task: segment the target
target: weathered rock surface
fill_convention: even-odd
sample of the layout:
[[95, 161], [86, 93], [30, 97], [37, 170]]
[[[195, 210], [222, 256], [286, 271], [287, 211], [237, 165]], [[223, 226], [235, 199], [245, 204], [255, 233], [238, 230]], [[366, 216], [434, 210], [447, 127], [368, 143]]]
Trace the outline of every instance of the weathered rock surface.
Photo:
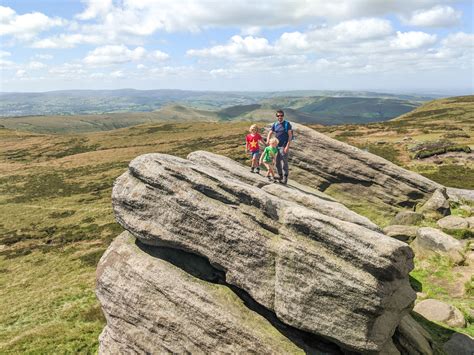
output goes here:
[[448, 187], [447, 189], [447, 193], [450, 199], [457, 202], [463, 200], [474, 201], [474, 190], [464, 189], [454, 188]]
[[465, 320], [462, 313], [458, 309], [453, 306], [441, 301], [433, 299], [428, 299], [420, 302], [416, 304], [413, 310], [414, 311], [420, 314], [427, 319], [431, 321], [436, 321], [444, 323], [452, 327], [465, 327]]
[[414, 226], [400, 225], [391, 225], [384, 228], [383, 231], [385, 234], [400, 241], [408, 243], [412, 242], [415, 238], [417, 234], [417, 231], [419, 227]]
[[468, 221], [464, 218], [457, 216], [450, 216], [452, 215], [442, 218], [437, 221], [437, 225], [441, 228], [446, 229], [466, 229], [470, 226], [469, 225]]
[[357, 195], [357, 200], [380, 205], [392, 210], [394, 206], [403, 207], [411, 207], [422, 201], [426, 201], [440, 185], [420, 175], [402, 168], [382, 158], [326, 136], [314, 130], [299, 124], [293, 124], [294, 128], [297, 133], [298, 140], [292, 145], [290, 156], [292, 175], [296, 175], [301, 182], [322, 190], [329, 189], [353, 199]]
[[449, 198], [446, 192], [446, 188], [438, 188], [433, 194], [425, 204], [420, 208], [420, 212], [434, 218], [439, 217], [446, 216], [450, 214], [450, 207], [448, 198]]
[[467, 217], [466, 220], [468, 223], [470, 229], [474, 229], [474, 216], [470, 216], [472, 217]]
[[410, 315], [406, 315], [401, 321], [395, 334], [395, 338], [398, 345], [401, 349], [403, 354], [414, 354], [429, 355], [433, 354], [432, 343], [432, 339], [428, 332], [420, 325]]
[[417, 236], [412, 245], [418, 250], [422, 252], [430, 251], [435, 252], [449, 253], [452, 257], [460, 257], [460, 253], [463, 248], [463, 244], [459, 241], [451, 236], [437, 229], [429, 227], [422, 227], [417, 230]]
[[113, 206], [118, 222], [142, 242], [151, 245], [171, 247], [205, 257], [212, 266], [224, 273], [226, 283], [246, 292], [255, 301], [274, 313], [284, 323], [306, 332], [322, 335], [346, 348], [361, 351], [379, 351], [390, 344], [393, 332], [414, 301], [416, 295], [409, 285], [407, 273], [412, 269], [412, 251], [408, 246], [378, 232], [378, 228], [370, 222], [331, 200], [290, 186], [267, 184], [264, 179], [246, 172], [246, 168], [230, 160], [209, 153], [199, 152], [191, 154], [188, 160], [161, 154], [150, 154], [138, 157], [130, 163], [129, 171], [117, 179], [113, 191]]
[[268, 320], [260, 314], [244, 305], [245, 300], [240, 299], [228, 286], [221, 284], [223, 274], [209, 265], [204, 258], [188, 254], [172, 249], [148, 247], [135, 242], [135, 238], [129, 232], [123, 232], [112, 244], [102, 258], [97, 269], [97, 294], [107, 319], [107, 325], [100, 337], [100, 354], [146, 353], [259, 353], [266, 354], [287, 353], [322, 352], [330, 354], [341, 353], [338, 347], [323, 340], [287, 326], [283, 328], [276, 318]]
[[423, 214], [412, 211], [402, 211], [398, 213], [397, 214], [390, 223], [392, 225], [415, 225], [421, 222], [424, 218]]
[[449, 340], [449, 341], [444, 344], [443, 349], [447, 355], [474, 355], [474, 339], [466, 334], [458, 333], [454, 333]]

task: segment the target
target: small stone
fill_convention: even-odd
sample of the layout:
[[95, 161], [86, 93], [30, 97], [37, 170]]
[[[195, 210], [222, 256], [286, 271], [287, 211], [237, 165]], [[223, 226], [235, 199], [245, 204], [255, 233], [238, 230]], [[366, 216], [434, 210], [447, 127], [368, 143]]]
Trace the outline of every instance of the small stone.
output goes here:
[[415, 240], [417, 247], [427, 250], [443, 252], [456, 251], [461, 251], [463, 247], [462, 243], [453, 237], [437, 229], [429, 227], [422, 227], [417, 230], [417, 237]]
[[420, 223], [424, 218], [423, 214], [412, 211], [401, 211], [396, 215], [390, 223], [392, 225], [415, 225]]
[[465, 218], [465, 219], [468, 223], [470, 229], [474, 229], [474, 216], [470, 217]]
[[430, 321], [434, 321], [441, 322], [451, 327], [465, 327], [466, 323], [463, 315], [458, 309], [453, 306], [441, 301], [433, 299], [428, 299], [420, 302], [416, 304], [413, 310], [421, 315]]
[[412, 242], [415, 239], [418, 228], [418, 227], [414, 226], [400, 225], [391, 225], [383, 229], [383, 232], [387, 235], [398, 240], [408, 243]]
[[445, 229], [464, 229], [468, 228], [469, 224], [464, 217], [454, 216], [450, 215], [452, 216], [447, 216], [437, 221], [437, 224], [440, 228]]
[[443, 349], [447, 355], [470, 355], [474, 354], [474, 339], [466, 334], [458, 333], [454, 333], [449, 340], [444, 344]]
[[450, 215], [450, 207], [448, 199], [448, 196], [446, 192], [446, 188], [438, 188], [433, 194], [429, 200], [420, 208], [420, 212], [430, 217], [435, 218]]
[[422, 292], [417, 292], [417, 299], [425, 299], [427, 296], [427, 294]]
[[463, 262], [464, 258], [461, 253], [463, 250], [463, 243], [449, 235], [437, 229], [429, 227], [422, 227], [417, 230], [417, 236], [411, 246], [416, 249], [418, 253], [434, 252], [445, 253], [451, 257], [455, 263]]

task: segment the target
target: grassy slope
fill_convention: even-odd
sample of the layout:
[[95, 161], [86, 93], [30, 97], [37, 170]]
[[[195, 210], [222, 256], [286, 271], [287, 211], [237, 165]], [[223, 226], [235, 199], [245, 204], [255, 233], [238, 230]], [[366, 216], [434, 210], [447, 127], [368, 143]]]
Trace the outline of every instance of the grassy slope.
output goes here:
[[114, 221], [110, 200], [112, 183], [126, 168], [129, 161], [138, 155], [150, 152], [170, 153], [185, 156], [192, 151], [203, 148], [241, 160], [246, 159], [242, 142], [249, 123], [197, 123], [195, 124], [165, 124], [138, 126], [105, 133], [54, 136], [23, 133], [0, 129], [0, 215], [4, 217], [0, 222], [0, 303], [4, 311], [0, 312], [0, 353], [13, 352], [61, 353], [78, 351], [93, 352], [97, 349], [99, 333], [105, 324], [94, 294], [94, 272], [96, 263], [112, 239], [120, 232], [120, 228]]
[[[105, 323], [93, 293], [95, 265], [112, 238], [119, 233], [120, 227], [115, 224], [110, 204], [111, 184], [126, 168], [128, 162], [139, 154], [151, 152], [161, 152], [184, 156], [195, 149], [204, 149], [226, 155], [239, 161], [245, 161], [242, 143], [249, 122], [211, 123], [150, 124], [107, 132], [55, 136], [24, 133], [0, 129], [0, 215], [5, 216], [0, 223], [0, 302], [8, 312], [0, 312], [0, 352], [94, 352], [98, 347], [97, 337]], [[441, 128], [430, 123], [430, 129], [437, 132], [424, 132], [413, 122], [389, 123], [363, 126], [318, 127], [332, 135], [359, 145], [380, 148], [377, 152], [410, 167], [411, 162], [406, 154], [393, 154], [394, 150], [403, 153], [403, 147], [410, 143], [395, 143], [407, 134], [416, 140], [442, 134]], [[445, 283], [447, 270], [441, 269], [439, 280], [422, 272], [427, 269], [418, 263], [414, 276], [428, 291], [431, 296], [446, 299], [451, 299], [440, 284]], [[472, 130], [472, 121], [468, 117], [460, 119], [463, 130]], [[465, 310], [467, 306], [462, 297], [454, 302]], [[382, 139], [389, 142], [387, 146], [374, 143]], [[449, 278], [456, 279], [451, 272]]]

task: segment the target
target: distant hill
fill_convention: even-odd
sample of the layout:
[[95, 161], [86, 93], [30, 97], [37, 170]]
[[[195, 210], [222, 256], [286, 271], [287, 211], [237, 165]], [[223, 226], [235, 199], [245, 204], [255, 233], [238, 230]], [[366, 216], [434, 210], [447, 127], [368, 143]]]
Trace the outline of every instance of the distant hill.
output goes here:
[[447, 123], [454, 121], [463, 122], [474, 124], [474, 95], [462, 96], [440, 99], [431, 101], [408, 113], [392, 120], [399, 122], [403, 121], [407, 123], [429, 123], [437, 121], [444, 121]]
[[330, 125], [348, 123], [355, 124], [384, 121], [408, 112], [419, 106], [421, 102], [387, 98], [344, 97], [302, 96], [304, 97], [277, 97], [264, 99], [257, 103], [237, 105], [223, 108], [219, 110], [207, 110], [179, 104], [168, 104], [150, 112], [126, 112], [102, 114], [77, 115], [28, 116], [0, 118], [0, 124], [8, 128], [43, 133], [75, 133], [111, 130], [145, 123], [160, 122], [179, 122], [198, 121], [205, 122], [228, 121], [275, 121], [275, 111], [280, 108], [284, 110], [288, 120], [299, 123], [312, 123]]
[[338, 98], [351, 97], [389, 99], [423, 102], [436, 98], [434, 96], [398, 95], [382, 93], [353, 91], [314, 91], [310, 90], [302, 91], [268, 92], [233, 92], [211, 91], [161, 90], [145, 90], [121, 89], [119, 90], [71, 90], [36, 93], [0, 93], [0, 117], [44, 115], [42, 116], [97, 114], [124, 112], [150, 112], [171, 104], [177, 104], [198, 109], [219, 110], [233, 106], [260, 104], [262, 100], [269, 99], [281, 100], [283, 98], [297, 98], [332, 97]]

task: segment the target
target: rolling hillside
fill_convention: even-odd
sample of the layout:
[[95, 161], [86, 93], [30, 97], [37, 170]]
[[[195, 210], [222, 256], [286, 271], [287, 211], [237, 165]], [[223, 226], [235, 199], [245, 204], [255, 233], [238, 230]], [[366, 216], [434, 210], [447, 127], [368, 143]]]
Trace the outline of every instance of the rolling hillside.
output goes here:
[[0, 118], [0, 124], [7, 128], [42, 133], [72, 133], [102, 131], [132, 126], [144, 123], [159, 122], [177, 122], [198, 121], [202, 122], [219, 121], [247, 121], [252, 120], [269, 122], [275, 119], [274, 115], [276, 110], [281, 108], [285, 110], [286, 116], [291, 121], [301, 123], [314, 123], [328, 125], [344, 123], [364, 123], [376, 121], [384, 121], [409, 111], [418, 106], [419, 102], [387, 98], [345, 97], [280, 97], [264, 100], [259, 103], [236, 105], [216, 110], [205, 110], [179, 104], [168, 104], [154, 111], [146, 112], [113, 113], [97, 115], [76, 115], [32, 116]]
[[[191, 151], [202, 149], [225, 155], [241, 162], [248, 163], [244, 150], [243, 140], [249, 125], [249, 121], [213, 122], [195, 122], [197, 111], [170, 105], [168, 114], [163, 110], [161, 116], [173, 121], [173, 115], [180, 111], [190, 121], [179, 123], [150, 123], [103, 132], [52, 135], [10, 130], [0, 128], [0, 215], [5, 216], [0, 223], [0, 303], [5, 311], [0, 312], [0, 353], [93, 353], [97, 350], [98, 336], [105, 322], [94, 293], [95, 267], [104, 250], [122, 229], [114, 221], [110, 200], [113, 181], [124, 171], [129, 161], [138, 155], [151, 152], [160, 152], [184, 157]], [[473, 129], [474, 96], [429, 103], [414, 112], [419, 116], [363, 125], [324, 126], [318, 125], [312, 127], [329, 135], [349, 142], [450, 186], [469, 187], [474, 179], [474, 169], [467, 153], [454, 157], [439, 157], [441, 164], [430, 160], [414, 160], [409, 149], [421, 143], [435, 140], [454, 133], [459, 136], [450, 139], [455, 143], [474, 147]], [[438, 282], [447, 288], [456, 275], [448, 265], [440, 264], [439, 280], [428, 277], [423, 265], [418, 265], [413, 274], [424, 281], [423, 290], [436, 297], [450, 299]], [[441, 117], [424, 113], [440, 109], [447, 109], [444, 114], [460, 111], [460, 120], [436, 121]], [[435, 326], [440, 336], [449, 336], [451, 330]], [[244, 116], [263, 109], [244, 111], [237, 114]], [[463, 305], [467, 300], [460, 298], [451, 300]], [[378, 213], [365, 206], [367, 215]], [[287, 109], [288, 118], [292, 111]], [[212, 120], [217, 116], [206, 117]]]

